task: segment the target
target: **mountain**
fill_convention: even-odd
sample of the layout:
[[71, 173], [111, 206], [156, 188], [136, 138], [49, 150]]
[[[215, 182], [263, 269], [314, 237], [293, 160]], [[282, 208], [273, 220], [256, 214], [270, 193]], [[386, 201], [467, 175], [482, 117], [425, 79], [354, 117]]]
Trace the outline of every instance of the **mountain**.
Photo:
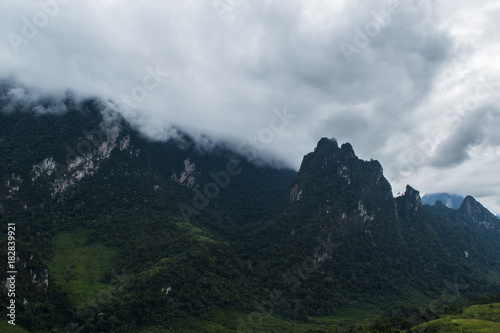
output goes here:
[[[161, 330], [230, 332], [261, 329], [265, 331], [298, 331], [298, 325], [325, 332], [331, 324], [322, 327], [315, 318], [348, 318], [351, 322], [383, 314], [406, 317], [413, 309], [423, 307], [444, 308], [459, 288], [463, 298], [498, 291], [500, 287], [499, 231], [500, 221], [472, 197], [466, 197], [458, 210], [450, 209], [439, 202], [432, 206], [424, 205], [417, 190], [408, 185], [403, 196], [394, 198], [380, 162], [359, 160], [350, 144], [322, 137], [313, 152], [306, 155], [298, 171], [254, 164], [251, 159], [220, 144], [200, 144], [183, 133], [165, 142], [150, 142], [99, 100], [75, 101], [71, 95], [57, 103], [52, 100], [20, 101], [4, 92], [0, 99], [0, 224], [15, 224], [16, 249], [16, 323], [32, 332], [105, 332]], [[1, 240], [2, 307], [10, 303], [7, 273], [7, 228], [3, 228]], [[281, 323], [278, 329], [268, 321]]]
[[449, 208], [458, 209], [462, 203], [464, 199], [465, 198], [459, 195], [444, 193], [433, 193], [431, 194], [427, 194], [422, 197], [422, 203], [425, 204], [430, 205], [434, 205], [436, 201], [441, 201], [443, 204]]
[[462, 215], [471, 219], [473, 223], [491, 231], [496, 232], [500, 232], [498, 223], [499, 219], [488, 210], [471, 196], [467, 196], [464, 200], [459, 210]]
[[[405, 195], [394, 199], [390, 185], [383, 175], [382, 167], [376, 160], [364, 161], [357, 158], [350, 144], [343, 144], [340, 148], [335, 140], [325, 138], [320, 140], [314, 152], [305, 156], [300, 169], [291, 186], [290, 195], [291, 203], [282, 216], [275, 220], [254, 236], [257, 241], [256, 247], [269, 252], [270, 269], [287, 272], [291, 280], [304, 274], [302, 264], [310, 262], [315, 277], [305, 279], [287, 294], [290, 299], [300, 299], [311, 305], [302, 316], [321, 315], [334, 312], [340, 308], [348, 308], [378, 306], [389, 312], [409, 304], [404, 301], [416, 296], [425, 298], [443, 288], [442, 280], [467, 282], [473, 288], [480, 288], [482, 278], [465, 272], [497, 271], [499, 242], [497, 233], [486, 225], [474, 222], [477, 212], [473, 211], [460, 215], [460, 221], [468, 221], [462, 226], [449, 209], [442, 216], [431, 211], [423, 205], [418, 191], [407, 185]], [[265, 248], [268, 243], [276, 244], [274, 252]], [[383, 307], [389, 299], [391, 306]], [[480, 226], [472, 229], [469, 225]], [[362, 299], [363, 305], [357, 303]]]

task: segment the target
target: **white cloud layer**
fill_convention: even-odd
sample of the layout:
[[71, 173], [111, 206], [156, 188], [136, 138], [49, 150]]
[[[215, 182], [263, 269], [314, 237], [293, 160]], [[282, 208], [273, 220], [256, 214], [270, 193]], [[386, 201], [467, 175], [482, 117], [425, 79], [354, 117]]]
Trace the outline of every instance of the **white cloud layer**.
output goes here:
[[[500, 3], [496, 1], [434, 0], [314, 1], [292, 0], [187, 0], [181, 1], [99, 0], [1, 0], [0, 12], [0, 78], [15, 78], [19, 83], [43, 92], [59, 94], [70, 88], [80, 96], [95, 96], [116, 101], [125, 118], [151, 137], [165, 139], [175, 126], [196, 136], [204, 134], [220, 140], [231, 140], [239, 145], [257, 137], [262, 156], [272, 156], [297, 169], [303, 155], [311, 151], [321, 136], [335, 137], [341, 142], [350, 141], [361, 158], [379, 158], [396, 193], [408, 183], [423, 192], [445, 191], [473, 195], [493, 211], [500, 213], [500, 131], [500, 63], [497, 59], [500, 52]], [[285, 109], [296, 118], [272, 128], [276, 112]]]

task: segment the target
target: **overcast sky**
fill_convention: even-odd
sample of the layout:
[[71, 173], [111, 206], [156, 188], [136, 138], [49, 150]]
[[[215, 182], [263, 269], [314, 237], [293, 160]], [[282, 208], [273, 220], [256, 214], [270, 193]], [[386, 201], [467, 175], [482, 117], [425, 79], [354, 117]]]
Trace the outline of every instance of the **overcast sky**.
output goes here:
[[96, 96], [113, 101], [125, 118], [151, 138], [164, 139], [174, 134], [173, 128], [179, 128], [198, 137], [204, 135], [255, 151], [265, 158], [270, 156], [295, 168], [299, 167], [302, 157], [313, 149], [321, 137], [335, 137], [340, 142], [350, 142], [360, 158], [380, 160], [396, 195], [407, 183], [424, 193], [443, 191], [474, 196], [492, 211], [500, 214], [500, 60], [500, 1], [378, 0], [215, 0], [152, 1], [138, 0], [0, 0], [0, 78], [15, 78], [20, 84], [48, 93], [60, 94], [69, 89], [81, 97]]

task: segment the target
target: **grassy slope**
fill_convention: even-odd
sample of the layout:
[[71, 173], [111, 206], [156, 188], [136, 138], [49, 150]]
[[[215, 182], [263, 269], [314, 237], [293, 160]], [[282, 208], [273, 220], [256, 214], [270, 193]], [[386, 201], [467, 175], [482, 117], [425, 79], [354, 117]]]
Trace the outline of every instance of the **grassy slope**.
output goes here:
[[316, 323], [299, 323], [286, 320], [272, 316], [264, 316], [259, 313], [254, 313], [250, 315], [232, 310], [224, 310], [218, 309], [205, 318], [189, 318], [177, 321], [169, 327], [154, 326], [143, 329], [140, 333], [187, 333], [191, 332], [208, 333], [230, 333], [237, 332], [238, 326], [242, 333], [246, 332], [265, 333], [275, 332], [290, 333], [325, 332], [330, 332], [329, 327], [333, 324], [328, 322]]
[[66, 291], [71, 302], [76, 306], [83, 305], [96, 298], [109, 287], [104, 281], [105, 274], [110, 270], [117, 256], [114, 250], [99, 244], [87, 244], [88, 239], [87, 234], [83, 229], [78, 231], [64, 232], [57, 234], [53, 241], [55, 255], [49, 265], [54, 282], [62, 287]]
[[[258, 315], [249, 316], [244, 313], [228, 309], [224, 310], [219, 309], [203, 318], [190, 318], [178, 321], [170, 327], [153, 326], [144, 329], [139, 333], [179, 333], [188, 332], [211, 333], [226, 333], [235, 332], [241, 323], [245, 322], [252, 331], [257, 333], [281, 332], [285, 333], [320, 332], [334, 332], [338, 326], [332, 326], [345, 318], [331, 318], [313, 319], [311, 323], [298, 323], [271, 316], [263, 318]], [[460, 320], [455, 316], [444, 316], [440, 319], [428, 322], [412, 328], [412, 332], [438, 332], [442, 333], [460, 332], [459, 323], [463, 332], [500, 332], [500, 303], [485, 305], [475, 305], [465, 309]], [[29, 332], [19, 327], [10, 325], [2, 320], [0, 327], [0, 332], [22, 333]], [[257, 325], [250, 325], [252, 317]], [[241, 332], [246, 332], [244, 325]]]
[[464, 310], [464, 312], [462, 316], [463, 318], [487, 320], [496, 322], [500, 322], [500, 303], [494, 303], [496, 304], [480, 305], [475, 305], [471, 306]]
[[[229, 333], [236, 332], [239, 326], [242, 332], [268, 333], [273, 332], [293, 333], [322, 332], [347, 332], [349, 328], [345, 325], [353, 322], [354, 318], [341, 317], [337, 318], [311, 318], [310, 323], [299, 323], [272, 316], [263, 317], [254, 314], [250, 316], [244, 313], [227, 309], [219, 309], [203, 318], [189, 318], [177, 321], [174, 325], [167, 327], [156, 326], [143, 329], [140, 333], [171, 333], [175, 332], [182, 333], [194, 332], [207, 333]], [[460, 332], [459, 324], [464, 332], [500, 332], [500, 303], [485, 305], [477, 305], [469, 307], [464, 311], [460, 320], [455, 316], [444, 316], [440, 319], [428, 322], [412, 328], [412, 332]], [[358, 328], [363, 326], [363, 320], [356, 320]], [[356, 318], [362, 318], [356, 313]]]
[[464, 310], [460, 320], [457, 316], [443, 316], [439, 319], [424, 323], [413, 328], [412, 327], [412, 332], [438, 332], [442, 333], [449, 332], [460, 332], [460, 324], [463, 332], [500, 332], [500, 303], [494, 303], [496, 304], [478, 305], [470, 306]]

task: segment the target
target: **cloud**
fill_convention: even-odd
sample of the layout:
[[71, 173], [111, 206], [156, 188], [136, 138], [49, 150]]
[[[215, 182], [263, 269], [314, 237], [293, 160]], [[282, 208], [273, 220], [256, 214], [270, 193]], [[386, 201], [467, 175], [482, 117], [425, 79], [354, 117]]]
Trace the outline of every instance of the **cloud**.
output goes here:
[[10, 113], [16, 111], [32, 111], [39, 114], [56, 113], [62, 113], [67, 111], [67, 107], [63, 101], [63, 94], [44, 95], [37, 91], [28, 90], [25, 88], [13, 85], [12, 82], [0, 82], [0, 91], [2, 91], [2, 95], [0, 98], [0, 105], [3, 112]]
[[[129, 121], [150, 138], [163, 140], [183, 130], [200, 139], [209, 137], [211, 141], [231, 141], [235, 147], [243, 146], [269, 129], [276, 110], [286, 110], [295, 117], [262, 146], [258, 153], [264, 160], [271, 156], [297, 169], [303, 155], [312, 150], [320, 137], [332, 137], [351, 142], [361, 157], [380, 159], [396, 190], [411, 182], [425, 192], [435, 184], [421, 174], [443, 174], [447, 168], [470, 170], [473, 150], [488, 147], [495, 151], [500, 145], [497, 132], [492, 129], [498, 97], [496, 91], [455, 122], [446, 121], [446, 112], [457, 104], [463, 104], [486, 74], [500, 73], [496, 60], [500, 45], [496, 39], [500, 6], [494, 1], [467, 2], [392, 0], [360, 1], [238, 0], [202, 1], [198, 0], [149, 2], [139, 1], [3, 0], [0, 6], [0, 78], [13, 78], [28, 90], [60, 96], [69, 90], [82, 98], [96, 96], [110, 102]], [[490, 111], [478, 120], [476, 111], [490, 104]], [[473, 188], [471, 184], [462, 183], [463, 188]], [[492, 192], [500, 188], [492, 185]], [[351, 52], [346, 54], [346, 44]]]
[[470, 158], [468, 152], [471, 147], [480, 145], [485, 138], [487, 129], [485, 126], [489, 112], [485, 110], [480, 110], [466, 118], [462, 119], [459, 125], [446, 139], [438, 145], [436, 150], [432, 159], [431, 165], [442, 168], [445, 167], [454, 166], [463, 162]]

